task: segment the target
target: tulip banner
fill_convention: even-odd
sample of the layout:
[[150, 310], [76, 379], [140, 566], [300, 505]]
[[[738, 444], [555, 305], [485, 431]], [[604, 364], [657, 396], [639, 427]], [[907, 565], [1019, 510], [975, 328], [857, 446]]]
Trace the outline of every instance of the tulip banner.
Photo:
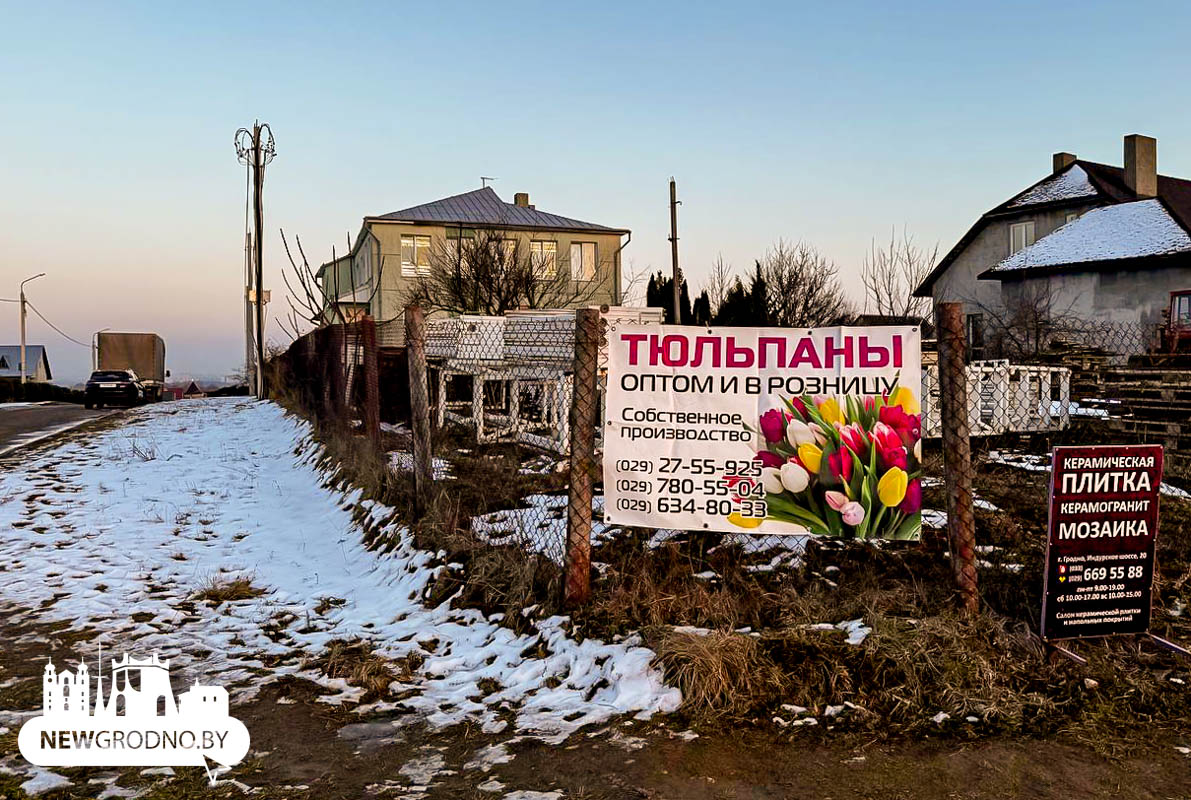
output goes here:
[[913, 539], [920, 534], [922, 497], [921, 471], [920, 340], [916, 326], [844, 327], [813, 329], [726, 328], [720, 329], [640, 325], [610, 328], [607, 417], [604, 429], [605, 520], [613, 524], [774, 534], [811, 534], [850, 538]]

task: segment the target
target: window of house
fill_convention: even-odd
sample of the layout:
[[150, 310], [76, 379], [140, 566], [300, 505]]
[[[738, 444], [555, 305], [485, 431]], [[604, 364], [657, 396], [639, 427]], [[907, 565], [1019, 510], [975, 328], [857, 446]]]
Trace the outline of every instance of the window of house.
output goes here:
[[552, 279], [557, 275], [556, 262], [557, 243], [552, 241], [530, 241], [530, 254], [534, 277], [538, 279]]
[[1175, 297], [1173, 312], [1171, 319], [1174, 324], [1181, 327], [1191, 326], [1191, 295], [1183, 295]]
[[446, 233], [448, 248], [448, 252], [456, 259], [466, 259], [466, 252], [465, 245], [475, 238], [475, 229], [457, 228], [447, 228]]
[[572, 279], [578, 281], [590, 281], [596, 278], [596, 242], [576, 242], [571, 244], [570, 260]]
[[1010, 240], [1010, 254], [1015, 253], [1024, 248], [1034, 243], [1035, 239], [1035, 230], [1034, 221], [1030, 220], [1025, 222], [1013, 223], [1009, 226]]
[[506, 265], [511, 264], [516, 255], [517, 247], [517, 241], [512, 239], [503, 239], [500, 241], [501, 247], [502, 255]]
[[429, 260], [431, 241], [430, 236], [409, 235], [401, 237], [401, 272], [404, 277], [415, 277], [429, 274]]
[[972, 313], [966, 315], [965, 322], [967, 344], [970, 360], [976, 360], [982, 359], [984, 354], [984, 322], [982, 313]]

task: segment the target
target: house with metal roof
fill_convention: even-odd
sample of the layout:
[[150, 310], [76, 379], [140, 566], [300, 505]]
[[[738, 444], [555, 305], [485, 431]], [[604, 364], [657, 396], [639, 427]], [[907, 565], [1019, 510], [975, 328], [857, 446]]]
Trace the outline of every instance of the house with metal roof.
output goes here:
[[[28, 381], [45, 382], [52, 380], [52, 374], [46, 350], [43, 345], [26, 345], [26, 373]], [[12, 379], [20, 380], [20, 345], [0, 345], [0, 380]]]
[[956, 301], [964, 303], [969, 345], [978, 357], [993, 328], [1013, 321], [1027, 305], [1029, 313], [1146, 329], [1161, 322], [1172, 292], [1191, 288], [1191, 181], [1157, 174], [1157, 140], [1134, 133], [1124, 138], [1123, 168], [1087, 161], [1065, 152], [1053, 155], [1051, 173], [981, 216], [927, 277], [915, 293], [938, 302]]
[[367, 313], [380, 322], [400, 317], [415, 285], [432, 271], [437, 258], [477, 235], [497, 235], [514, 251], [532, 260], [535, 279], [575, 290], [555, 292], [553, 296], [574, 297], [576, 305], [621, 304], [622, 252], [632, 237], [629, 229], [606, 226], [540, 210], [530, 203], [528, 193], [516, 193], [513, 203], [504, 202], [491, 187], [486, 187], [382, 215], [366, 216], [349, 253], [323, 264], [315, 274], [326, 296], [337, 300], [339, 315], [349, 320]]

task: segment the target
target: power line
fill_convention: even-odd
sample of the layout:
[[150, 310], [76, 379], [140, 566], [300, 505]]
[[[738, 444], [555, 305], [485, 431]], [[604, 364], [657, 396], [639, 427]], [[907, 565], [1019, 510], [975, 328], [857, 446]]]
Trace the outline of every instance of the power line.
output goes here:
[[26, 304], [36, 313], [38, 317], [56, 332], [68, 340], [74, 343], [84, 347], [90, 350], [92, 346], [91, 344], [82, 342], [69, 336], [51, 322], [30, 302], [26, 299]]
[[4, 302], [17, 303], [21, 302], [18, 299], [0, 298], [0, 302]]

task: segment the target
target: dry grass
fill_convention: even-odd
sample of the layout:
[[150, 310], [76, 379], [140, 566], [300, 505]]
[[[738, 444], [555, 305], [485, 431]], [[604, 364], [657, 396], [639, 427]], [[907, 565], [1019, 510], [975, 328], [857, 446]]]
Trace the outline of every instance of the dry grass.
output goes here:
[[726, 716], [740, 718], [784, 695], [788, 681], [786, 675], [764, 652], [756, 640], [746, 635], [724, 632], [714, 632], [704, 635], [681, 633], [666, 629], [648, 637], [666, 674], [668, 682], [682, 690], [685, 707], [703, 721]]
[[369, 699], [385, 695], [394, 680], [406, 681], [413, 677], [424, 661], [424, 657], [420, 653], [414, 652], [400, 660], [389, 660], [375, 652], [372, 643], [365, 640], [335, 640], [330, 642], [322, 655], [312, 664], [330, 678], [342, 678], [352, 685], [366, 689], [365, 699]]
[[265, 594], [265, 590], [253, 585], [251, 578], [246, 577], [230, 578], [222, 578], [212, 575], [194, 595], [194, 599], [211, 603], [217, 607], [225, 602], [231, 602], [252, 599]]

